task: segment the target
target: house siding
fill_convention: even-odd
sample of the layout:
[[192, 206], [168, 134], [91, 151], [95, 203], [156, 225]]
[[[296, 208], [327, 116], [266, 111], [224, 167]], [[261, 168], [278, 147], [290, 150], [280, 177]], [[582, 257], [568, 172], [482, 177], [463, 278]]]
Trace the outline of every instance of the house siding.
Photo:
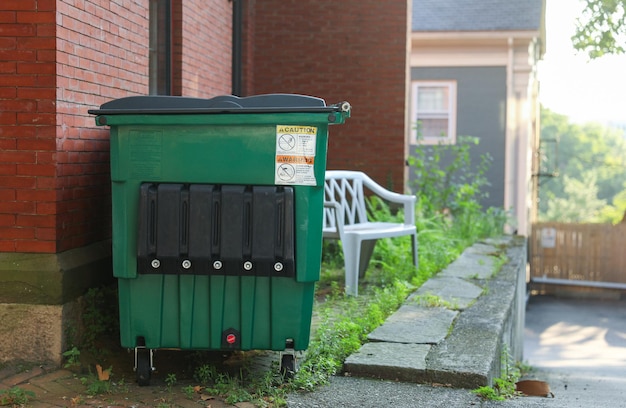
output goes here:
[[[480, 163], [480, 157], [484, 154], [488, 154], [492, 157], [493, 161], [486, 175], [490, 185], [486, 190], [489, 196], [481, 201], [482, 205], [486, 207], [504, 207], [504, 197], [506, 110], [506, 67], [413, 67], [411, 71], [411, 80], [457, 80], [457, 136], [470, 136], [480, 138], [480, 143], [471, 149], [471, 157], [473, 165]], [[425, 146], [410, 145], [410, 150], [413, 156], [417, 148], [429, 148]], [[410, 185], [415, 187], [415, 176], [410, 172]]]

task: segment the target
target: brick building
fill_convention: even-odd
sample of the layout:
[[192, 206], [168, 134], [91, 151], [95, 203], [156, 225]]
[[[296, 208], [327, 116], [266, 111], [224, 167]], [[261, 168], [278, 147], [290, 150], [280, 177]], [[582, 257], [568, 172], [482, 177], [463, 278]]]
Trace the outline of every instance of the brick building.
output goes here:
[[129, 2], [118, 0], [3, 0], [0, 6], [0, 322], [0, 362], [11, 359], [60, 361], [65, 327], [75, 317], [76, 301], [88, 288], [112, 279], [110, 260], [111, 232], [108, 131], [97, 127], [87, 111], [115, 98], [144, 94], [168, 94], [207, 98], [221, 94], [300, 93], [321, 97], [332, 103], [348, 99], [354, 108], [350, 125], [334, 128], [330, 134], [328, 168], [363, 169], [384, 185], [402, 192], [405, 181], [405, 144], [410, 2], [406, 0], [323, 2], [312, 0], [146, 0]]

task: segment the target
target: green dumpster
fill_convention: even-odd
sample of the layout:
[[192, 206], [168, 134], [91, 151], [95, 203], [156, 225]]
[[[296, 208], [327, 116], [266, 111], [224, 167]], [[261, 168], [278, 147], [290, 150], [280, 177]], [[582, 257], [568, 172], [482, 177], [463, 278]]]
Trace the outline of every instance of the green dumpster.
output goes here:
[[295, 369], [294, 351], [308, 348], [315, 282], [319, 279], [321, 255], [324, 184], [329, 124], [342, 124], [351, 112], [347, 102], [327, 106], [322, 99], [302, 95], [271, 94], [241, 98], [229, 95], [206, 99], [168, 96], [137, 96], [113, 100], [88, 113], [96, 115], [96, 125], [110, 126], [110, 150], [112, 194], [113, 274], [118, 279], [121, 345], [135, 350], [135, 366], [138, 382], [147, 386], [153, 367], [153, 350], [161, 348], [200, 350], [248, 350], [257, 349], [282, 351], [281, 368], [287, 374]]

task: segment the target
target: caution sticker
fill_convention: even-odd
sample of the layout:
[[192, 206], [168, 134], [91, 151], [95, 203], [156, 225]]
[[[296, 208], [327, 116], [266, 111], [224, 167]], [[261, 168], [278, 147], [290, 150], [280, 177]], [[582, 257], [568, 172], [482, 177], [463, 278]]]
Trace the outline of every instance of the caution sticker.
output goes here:
[[275, 184], [282, 185], [316, 185], [316, 181], [314, 173], [314, 168], [316, 145], [317, 127], [303, 126], [277, 125], [276, 138], [276, 163]]

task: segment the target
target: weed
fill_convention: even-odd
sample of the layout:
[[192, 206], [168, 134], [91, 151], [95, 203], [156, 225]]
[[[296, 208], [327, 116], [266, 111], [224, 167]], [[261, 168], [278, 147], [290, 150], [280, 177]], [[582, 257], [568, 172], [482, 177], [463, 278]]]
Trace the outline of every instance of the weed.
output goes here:
[[332, 303], [326, 303], [320, 307], [320, 324], [309, 346], [306, 357], [291, 383], [292, 389], [303, 390], [311, 390], [318, 386], [327, 382], [329, 378], [340, 370], [346, 357], [360, 348], [368, 333], [381, 324], [388, 315], [395, 311], [408, 295], [409, 287], [405, 284], [397, 281], [387, 287], [371, 289], [358, 298], [341, 296], [332, 301], [341, 303], [341, 308]]
[[502, 371], [501, 376], [493, 379], [493, 386], [483, 386], [471, 391], [484, 399], [499, 401], [514, 397], [520, 394], [516, 390], [516, 384], [521, 376], [521, 371], [518, 364], [513, 363], [512, 358], [508, 351], [508, 347], [505, 345], [501, 353], [501, 361]]
[[86, 393], [88, 396], [92, 396], [111, 393], [111, 383], [110, 379], [112, 368], [106, 370], [102, 370], [100, 366], [97, 366], [98, 374], [94, 374], [90, 369], [90, 373], [86, 376], [79, 378], [82, 385], [86, 386]]
[[509, 260], [507, 256], [506, 255], [502, 253], [494, 257], [493, 269], [492, 273], [492, 277], [497, 275], [502, 269], [504, 265], [506, 265]]
[[74, 346], [69, 350], [65, 351], [62, 355], [66, 358], [66, 363], [64, 364], [64, 368], [70, 368], [75, 367], [80, 365], [79, 356], [80, 358], [80, 350], [75, 346]]
[[15, 386], [7, 390], [0, 390], [0, 405], [8, 405], [13, 407], [18, 406], [22, 406], [27, 404], [31, 398], [35, 398], [35, 393], [31, 391], [25, 390], [19, 387]]
[[171, 373], [167, 375], [165, 381], [168, 392], [170, 392], [171, 394], [172, 388], [177, 382], [177, 378], [175, 374]]
[[431, 307], [443, 307], [452, 310], [458, 310], [459, 306], [457, 302], [452, 303], [443, 299], [439, 296], [428, 293], [427, 294], [415, 296], [414, 301], [418, 304], [422, 306]]
[[203, 385], [208, 384], [212, 379], [217, 378], [217, 371], [215, 367], [211, 365], [205, 364], [196, 368], [194, 375], [194, 379]]
[[86, 386], [86, 393], [88, 396], [92, 396], [111, 393], [111, 385], [110, 381], [103, 381], [96, 378], [90, 377], [82, 377], [80, 380], [83, 385]]
[[524, 376], [533, 371], [533, 367], [530, 365], [526, 363], [521, 361], [517, 361], [515, 365], [520, 372], [520, 376]]
[[114, 286], [104, 286], [106, 287], [93, 288], [89, 289], [83, 297], [83, 304], [82, 321], [84, 332], [82, 338], [82, 348], [95, 356], [102, 354], [103, 350], [98, 346], [98, 342], [102, 336], [107, 336], [118, 337], [119, 325], [119, 316], [117, 307], [118, 303], [117, 298], [117, 288]]
[[501, 396], [494, 387], [488, 386], [481, 386], [471, 391], [475, 394], [481, 397], [482, 399], [496, 401], [501, 401], [505, 400], [504, 396]]
[[188, 399], [193, 399], [196, 392], [196, 391], [200, 389], [191, 385], [189, 385], [187, 386], [182, 388], [182, 390], [185, 395]]

